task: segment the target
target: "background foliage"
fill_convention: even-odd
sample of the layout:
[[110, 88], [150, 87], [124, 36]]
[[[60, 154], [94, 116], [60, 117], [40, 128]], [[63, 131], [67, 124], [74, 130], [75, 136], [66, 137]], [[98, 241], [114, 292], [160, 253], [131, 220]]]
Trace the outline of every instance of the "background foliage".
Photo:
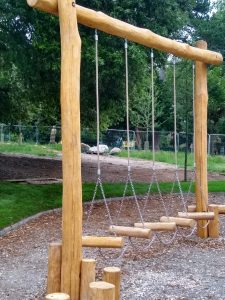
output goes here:
[[[25, 1], [6, 0], [0, 2], [0, 65], [0, 122], [7, 123], [21, 123], [51, 125], [60, 123], [59, 87], [60, 73], [60, 41], [58, 19], [53, 16], [39, 12], [28, 7]], [[209, 0], [115, 0], [111, 1], [99, 0], [90, 1], [80, 0], [78, 4], [105, 12], [110, 15], [141, 27], [146, 27], [161, 35], [194, 44], [196, 40], [202, 38], [208, 41], [208, 48], [221, 51], [224, 55], [225, 17], [225, 2], [220, 0], [216, 7], [212, 7]], [[100, 93], [101, 128], [105, 129], [109, 127], [125, 127], [125, 77], [124, 54], [124, 41], [103, 33], [99, 33]], [[133, 43], [129, 43], [129, 83], [131, 119], [131, 127], [146, 127], [151, 125], [150, 50]], [[94, 30], [80, 26], [80, 31], [82, 42], [81, 91], [81, 118], [83, 127], [94, 128], [96, 119], [95, 108], [95, 65]], [[173, 108], [172, 104], [173, 82], [171, 62], [171, 57], [164, 53], [155, 51], [155, 81], [157, 129], [164, 130], [173, 130]], [[209, 67], [209, 132], [225, 133], [225, 92], [224, 65], [217, 67]], [[188, 131], [192, 130], [192, 63], [178, 61], [177, 74], [178, 126], [180, 130], [185, 130], [188, 121]]]

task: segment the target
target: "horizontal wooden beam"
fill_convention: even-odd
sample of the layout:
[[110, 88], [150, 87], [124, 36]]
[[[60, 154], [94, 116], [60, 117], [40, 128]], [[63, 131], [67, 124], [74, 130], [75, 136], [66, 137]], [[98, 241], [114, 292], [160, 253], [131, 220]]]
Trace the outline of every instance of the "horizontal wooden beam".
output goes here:
[[178, 217], [183, 218], [187, 218], [197, 220], [213, 220], [214, 218], [214, 212], [178, 212]]
[[184, 227], [189, 227], [194, 228], [196, 225], [196, 221], [192, 219], [187, 219], [175, 217], [171, 217], [163, 216], [160, 218], [160, 222], [175, 222], [177, 226]]
[[151, 231], [175, 231], [176, 229], [176, 223], [174, 222], [150, 222], [145, 222], [144, 224], [142, 223], [134, 223], [134, 227], [143, 228], [143, 224], [145, 229], [146, 228], [153, 230]]
[[[176, 56], [204, 62], [210, 64], [218, 64], [222, 63], [223, 59], [222, 55], [219, 53], [190, 46], [190, 45], [166, 38], [156, 34], [150, 30], [137, 27], [127, 23], [111, 17], [101, 12], [97, 12], [93, 10], [77, 5], [76, 4], [77, 15], [77, 19], [80, 24], [114, 35], [119, 37], [124, 38], [142, 45], [169, 53], [170, 53]], [[56, 15], [58, 15], [58, 0], [27, 0], [28, 5], [34, 8]], [[71, 3], [72, 6], [72, 0]]]
[[151, 234], [151, 230], [146, 228], [129, 227], [123, 226], [114, 226], [114, 225], [109, 227], [109, 232], [115, 234], [119, 236], [124, 236], [140, 238], [150, 238]]

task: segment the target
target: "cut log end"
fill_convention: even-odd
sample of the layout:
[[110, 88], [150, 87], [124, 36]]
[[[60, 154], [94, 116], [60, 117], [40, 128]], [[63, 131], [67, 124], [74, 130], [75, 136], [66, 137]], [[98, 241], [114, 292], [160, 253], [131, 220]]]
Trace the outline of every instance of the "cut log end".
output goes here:
[[68, 294], [62, 293], [51, 293], [53, 294], [48, 294], [45, 298], [45, 300], [70, 300], [70, 296]]

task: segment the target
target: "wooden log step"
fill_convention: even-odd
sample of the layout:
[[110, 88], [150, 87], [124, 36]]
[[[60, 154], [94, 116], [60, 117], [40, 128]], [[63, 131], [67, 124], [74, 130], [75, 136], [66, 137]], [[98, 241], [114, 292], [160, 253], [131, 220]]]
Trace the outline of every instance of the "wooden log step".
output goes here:
[[197, 220], [213, 220], [214, 218], [214, 212], [178, 212], [178, 217], [183, 218], [187, 218]]
[[88, 236], [83, 236], [82, 239], [82, 247], [88, 247], [107, 248], [121, 248], [125, 245], [124, 244], [123, 238], [119, 237], [106, 237]]
[[143, 224], [141, 223], [134, 223], [134, 226], [140, 228], [146, 228], [151, 229], [153, 231], [175, 231], [176, 229], [176, 223], [174, 222], [145, 222], [143, 227]]
[[[209, 207], [218, 207], [219, 214], [225, 214], [225, 204], [210, 204]], [[196, 205], [189, 205], [188, 208], [188, 212], [196, 212]]]
[[187, 219], [176, 217], [171, 217], [163, 216], [160, 218], [160, 222], [175, 222], [177, 226], [184, 227], [188, 227], [192, 228], [196, 226], [196, 221], [192, 219], [189, 219], [185, 218]]
[[120, 236], [134, 237], [139, 238], [150, 238], [151, 234], [151, 229], [143, 228], [132, 227], [120, 226], [110, 226], [109, 229], [110, 233], [114, 233]]

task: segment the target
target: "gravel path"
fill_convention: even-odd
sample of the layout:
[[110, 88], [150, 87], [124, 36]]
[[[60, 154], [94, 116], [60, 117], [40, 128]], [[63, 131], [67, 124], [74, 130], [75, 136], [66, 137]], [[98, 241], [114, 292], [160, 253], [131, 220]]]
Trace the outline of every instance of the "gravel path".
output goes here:
[[[225, 269], [222, 264], [225, 257], [225, 239], [222, 237], [218, 239], [202, 241], [193, 236], [188, 240], [181, 237], [172, 245], [168, 247], [156, 242], [149, 251], [144, 251], [143, 242], [134, 242], [137, 249], [128, 248], [123, 259], [119, 261], [113, 259], [115, 252], [111, 250], [104, 252], [105, 260], [97, 250], [84, 250], [84, 257], [92, 257], [97, 258], [97, 270], [98, 278], [101, 278], [102, 268], [106, 266], [120, 266], [122, 270], [122, 286], [121, 291], [123, 300], [142, 300], [153, 299], [157, 300], [172, 299], [182, 300], [201, 299], [225, 299]], [[52, 212], [28, 223], [16, 230], [0, 238], [1, 265], [0, 272], [0, 300], [7, 300], [22, 300], [41, 299], [45, 293], [47, 265], [47, 248], [49, 242], [61, 239], [61, 212]], [[84, 227], [85, 233], [96, 233], [96, 228], [100, 228], [98, 233], [102, 234], [104, 226], [108, 227], [107, 222], [103, 224], [102, 220], [106, 220], [105, 207], [101, 204], [96, 204], [90, 224]], [[129, 221], [133, 209], [129, 199], [125, 204], [122, 220]], [[156, 214], [158, 199], [156, 195], [151, 206], [150, 217], [157, 219], [161, 211]], [[176, 196], [171, 200], [171, 209], [178, 209], [178, 200]], [[110, 202], [110, 210], [113, 211], [119, 205], [119, 201]], [[224, 195], [215, 195], [215, 199], [221, 204], [224, 200]], [[225, 232], [225, 220], [221, 218], [222, 232]], [[88, 208], [84, 208], [84, 221], [86, 220]]]

